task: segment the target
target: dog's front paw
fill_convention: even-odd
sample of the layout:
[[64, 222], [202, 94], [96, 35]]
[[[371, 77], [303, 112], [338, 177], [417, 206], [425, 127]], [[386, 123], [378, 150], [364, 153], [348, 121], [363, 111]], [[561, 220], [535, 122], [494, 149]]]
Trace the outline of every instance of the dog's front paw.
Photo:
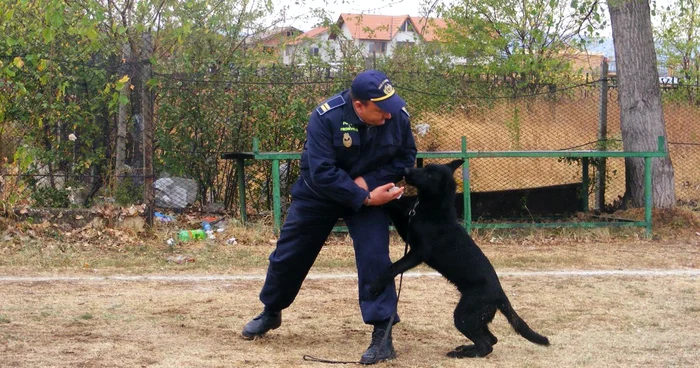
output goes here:
[[371, 283], [369, 291], [371, 297], [374, 298], [378, 297], [384, 290], [387, 286], [379, 279], [377, 279]]

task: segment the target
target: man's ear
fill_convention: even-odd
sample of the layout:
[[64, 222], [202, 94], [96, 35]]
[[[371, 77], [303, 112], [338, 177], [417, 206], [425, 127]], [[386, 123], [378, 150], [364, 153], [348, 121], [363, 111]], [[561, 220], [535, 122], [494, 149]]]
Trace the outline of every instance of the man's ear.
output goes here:
[[355, 111], [361, 111], [365, 108], [365, 104], [363, 104], [363, 102], [359, 100], [352, 100], [352, 103], [354, 107]]
[[448, 164], [447, 163], [448, 168], [449, 166], [453, 172], [458, 168], [464, 163], [464, 160], [462, 159], [457, 159], [459, 160], [454, 160]]

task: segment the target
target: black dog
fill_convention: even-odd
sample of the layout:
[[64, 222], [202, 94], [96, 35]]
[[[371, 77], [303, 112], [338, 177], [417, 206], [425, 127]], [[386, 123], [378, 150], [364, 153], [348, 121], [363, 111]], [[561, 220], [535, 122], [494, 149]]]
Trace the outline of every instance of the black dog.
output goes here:
[[453, 173], [464, 161], [456, 160], [447, 165], [430, 164], [423, 168], [405, 169], [405, 182], [418, 189], [418, 198], [408, 211], [401, 200], [393, 201], [386, 205], [388, 213], [398, 233], [410, 245], [410, 251], [403, 257], [391, 265], [387, 272], [372, 282], [370, 293], [377, 296], [398, 275], [424, 262], [437, 271], [457, 287], [462, 295], [454, 312], [454, 321], [456, 328], [475, 344], [463, 345], [448, 353], [448, 357], [483, 357], [491, 353], [498, 339], [487, 328], [494, 317], [497, 309], [503, 313], [515, 331], [531, 342], [542, 345], [549, 345], [549, 340], [531, 329], [515, 312], [503, 290], [493, 266], [468, 234], [463, 226], [458, 223], [454, 203], [456, 188]]

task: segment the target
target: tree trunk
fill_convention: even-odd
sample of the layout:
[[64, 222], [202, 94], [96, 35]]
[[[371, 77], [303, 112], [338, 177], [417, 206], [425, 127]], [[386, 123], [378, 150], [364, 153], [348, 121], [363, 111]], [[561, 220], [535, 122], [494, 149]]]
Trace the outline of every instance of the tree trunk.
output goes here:
[[153, 226], [154, 200], [154, 190], [153, 186], [154, 180], [153, 162], [154, 116], [154, 93], [148, 85], [148, 83], [152, 76], [152, 67], [149, 60], [153, 56], [154, 46], [150, 32], [144, 32], [140, 63], [142, 63], [141, 76], [141, 110], [143, 117], [143, 156], [144, 202], [146, 205], [146, 222], [149, 226]]
[[[620, 117], [624, 151], [657, 151], [658, 136], [667, 137], [662, 108], [656, 55], [653, 38], [649, 4], [647, 0], [615, 0], [609, 2], [609, 6], [616, 62], [616, 71], [618, 78]], [[652, 191], [654, 207], [659, 208], [669, 208], [675, 205], [674, 173], [670, 157], [653, 159], [652, 170], [653, 180]], [[625, 160], [626, 182], [625, 203], [633, 207], [642, 207], [644, 203], [644, 158], [635, 158]], [[668, 153], [668, 143], [665, 149]]]

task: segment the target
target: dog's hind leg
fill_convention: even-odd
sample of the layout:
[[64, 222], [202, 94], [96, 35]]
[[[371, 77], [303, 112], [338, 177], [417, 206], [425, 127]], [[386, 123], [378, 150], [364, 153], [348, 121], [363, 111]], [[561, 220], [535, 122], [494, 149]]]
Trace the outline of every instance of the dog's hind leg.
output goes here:
[[[484, 334], [489, 340], [491, 344], [491, 346], [496, 345], [498, 342], [498, 338], [492, 334], [489, 330], [488, 326], [484, 326], [483, 330]], [[463, 350], [475, 349], [474, 345], [460, 345], [454, 349], [454, 351], [461, 352], [465, 351]]]
[[491, 345], [493, 345], [497, 344], [498, 340], [496, 336], [492, 334], [490, 330], [489, 329], [487, 324], [486, 323], [483, 327], [483, 331], [485, 335], [489, 338]]
[[494, 306], [479, 306], [478, 296], [473, 296], [476, 301], [468, 301], [469, 296], [463, 295], [454, 312], [454, 320], [456, 328], [475, 344], [459, 346], [447, 354], [448, 357], [458, 358], [473, 357], [483, 357], [489, 354], [493, 351], [493, 344], [497, 343], [497, 338], [489, 331], [487, 325], [492, 319], [496, 310]]
[[[492, 334], [490, 330], [488, 329], [488, 325], [485, 325], [482, 329], [484, 334], [489, 340], [489, 341], [492, 346], [496, 344], [497, 344], [498, 340], [496, 336]], [[467, 349], [470, 349], [474, 347], [474, 345], [462, 345], [460, 346], [459, 346], [454, 349], [455, 351], [459, 351]]]
[[493, 351], [493, 346], [488, 342], [489, 338], [480, 331], [472, 331], [468, 332], [471, 340], [474, 341], [474, 345], [462, 345], [447, 353], [447, 357], [459, 358], [485, 357]]

